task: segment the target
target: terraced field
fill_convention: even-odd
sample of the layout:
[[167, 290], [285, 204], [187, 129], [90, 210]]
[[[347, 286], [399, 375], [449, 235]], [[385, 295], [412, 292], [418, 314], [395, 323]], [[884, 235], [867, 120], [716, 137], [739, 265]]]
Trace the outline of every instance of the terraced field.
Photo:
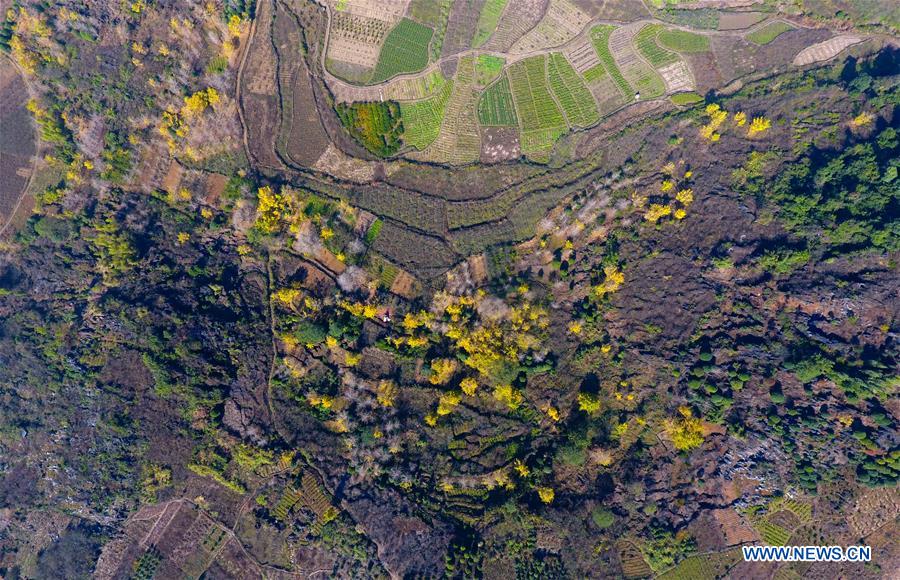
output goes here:
[[535, 56], [518, 62], [509, 67], [508, 74], [513, 97], [520, 122], [522, 151], [526, 154], [535, 154], [546, 153], [560, 136], [569, 129], [562, 112], [554, 101], [547, 78], [545, 56]]
[[475, 57], [469, 56], [460, 59], [445, 110], [444, 118], [437, 138], [419, 157], [424, 160], [458, 164], [468, 163], [478, 159], [480, 151], [480, 138], [477, 113], [478, 92], [475, 85]]
[[749, 41], [759, 45], [764, 45], [772, 42], [781, 35], [793, 29], [793, 27], [782, 21], [775, 21], [765, 25], [750, 33], [746, 37]]
[[430, 47], [429, 53], [432, 60], [436, 59], [440, 56], [451, 8], [451, 0], [413, 0], [409, 3], [408, 16], [435, 31]]
[[681, 53], [699, 53], [709, 51], [709, 37], [702, 35], [681, 30], [673, 29], [664, 29], [659, 32], [657, 39], [658, 43], [663, 47]]
[[741, 559], [741, 552], [737, 549], [719, 553], [700, 555], [688, 557], [673, 568], [661, 574], [658, 578], [662, 580], [712, 580], [725, 577], [730, 569], [734, 567]]
[[396, 100], [400, 101], [424, 99], [442, 91], [447, 81], [439, 70], [433, 70], [423, 76], [411, 78], [400, 79], [385, 86], [382, 92], [384, 99]]
[[[581, 0], [505, 0], [479, 0], [464, 7], [445, 1], [413, 0], [407, 4], [397, 1], [387, 19], [377, 26], [359, 18], [378, 18], [368, 9], [349, 2], [345, 12], [335, 13], [332, 29], [338, 42], [350, 37], [362, 52], [377, 50], [377, 64], [363, 71], [342, 70], [348, 82], [326, 79], [338, 103], [396, 101], [401, 107], [405, 129], [403, 154], [413, 159], [434, 162], [467, 163], [480, 158], [486, 164], [515, 159], [521, 154], [534, 161], [545, 162], [558, 139], [570, 130], [594, 127], [601, 119], [633, 104], [669, 96], [669, 106], [689, 107], [703, 100], [703, 93], [718, 86], [726, 77], [733, 79], [766, 67], [773, 54], [760, 48], [793, 27], [776, 18], [756, 24], [767, 16], [760, 12], [732, 18], [735, 13], [712, 8], [652, 10], [652, 21], [643, 13], [617, 19], [609, 10]], [[794, 55], [796, 66], [819, 56], [801, 42]], [[728, 16], [725, 29], [714, 35], [703, 31], [713, 29], [723, 15]], [[448, 37], [444, 52], [435, 51], [445, 33]], [[332, 66], [330, 46], [324, 63]]]
[[504, 76], [483, 92], [478, 105], [478, 118], [481, 126], [517, 126], [517, 118], [508, 79]]
[[759, 532], [763, 540], [767, 545], [776, 546], [785, 546], [791, 535], [791, 532], [780, 526], [766, 520], [753, 524]]
[[494, 32], [483, 46], [484, 49], [504, 52], [508, 51], [513, 44], [542, 20], [546, 6], [546, 0], [516, 0], [515, 11], [511, 10], [503, 14]]
[[419, 150], [423, 150], [436, 140], [440, 132], [446, 106], [453, 88], [453, 81], [444, 80], [439, 90], [432, 97], [422, 100], [411, 102], [401, 102], [401, 116], [404, 126], [403, 140], [411, 146]]
[[632, 26], [617, 28], [609, 36], [609, 50], [622, 74], [641, 99], [655, 98], [665, 93], [665, 87], [660, 75], [641, 58], [634, 46], [634, 38], [639, 30]]
[[388, 34], [380, 53], [372, 78], [372, 82], [381, 82], [399, 74], [416, 72], [422, 70], [427, 65], [429, 58], [429, 44], [433, 35], [432, 29], [407, 18], [403, 18]]
[[609, 48], [609, 42], [610, 36], [616, 28], [610, 25], [600, 25], [592, 28], [590, 33], [591, 39], [598, 56], [604, 67], [606, 72], [614, 82], [616, 86], [623, 96], [630, 97], [634, 92], [629, 83], [622, 74]]
[[508, 0], [486, 0], [482, 9], [476, 27], [476, 31], [472, 43], [473, 48], [477, 48], [483, 45], [488, 40], [495, 30], [499, 22]]
[[575, 5], [565, 0], [550, 0], [550, 5], [546, 13], [539, 23], [512, 46], [510, 50], [511, 54], [523, 54], [538, 50], [558, 47], [575, 38], [590, 21], [590, 17]]
[[672, 52], [661, 46], [658, 40], [658, 35], [666, 29], [662, 25], [654, 24], [648, 24], [641, 29], [635, 37], [635, 44], [643, 56], [655, 67], [661, 67], [672, 64], [679, 61], [679, 57], [676, 53]]
[[570, 126], [587, 127], [599, 121], [600, 116], [594, 99], [581, 78], [572, 66], [561, 53], [550, 53], [547, 64], [549, 83], [553, 93], [561, 107]]

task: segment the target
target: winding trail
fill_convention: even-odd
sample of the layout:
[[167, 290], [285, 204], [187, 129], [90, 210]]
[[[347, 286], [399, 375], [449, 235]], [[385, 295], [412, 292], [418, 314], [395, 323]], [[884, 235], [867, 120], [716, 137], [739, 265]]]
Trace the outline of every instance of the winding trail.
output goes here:
[[[38, 153], [40, 146], [40, 140], [36, 130], [34, 132], [35, 150], [31, 160], [31, 169], [28, 178], [21, 191], [15, 204], [11, 210], [7, 219], [0, 227], [0, 236], [3, 236], [15, 218], [27, 193], [31, 186], [38, 166]], [[22, 81], [29, 98], [36, 98], [37, 92], [29, 80], [26, 72], [21, 68], [17, 62], [8, 56], [2, 56], [4, 62], [8, 62], [15, 70]]]

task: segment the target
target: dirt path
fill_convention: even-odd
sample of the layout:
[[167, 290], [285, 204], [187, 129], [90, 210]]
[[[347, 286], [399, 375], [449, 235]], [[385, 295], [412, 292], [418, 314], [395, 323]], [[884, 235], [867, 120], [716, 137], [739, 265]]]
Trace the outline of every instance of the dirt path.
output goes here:
[[[0, 228], [0, 236], [3, 236], [15, 218], [28, 191], [32, 184], [38, 165], [38, 155], [40, 144], [40, 140], [36, 130], [34, 135], [35, 145], [35, 152], [31, 160], [31, 168], [28, 178], [21, 191], [15, 204], [11, 210], [8, 217]], [[29, 80], [24, 70], [11, 58], [7, 56], [1, 57], [12, 66], [21, 79], [30, 98], [37, 98], [37, 92]]]
[[235, 87], [235, 98], [237, 102], [237, 109], [242, 131], [242, 140], [247, 158], [252, 164], [253, 160], [250, 151], [247, 124], [243, 113], [242, 96], [242, 82], [243, 74], [250, 50], [255, 36], [261, 2], [256, 2], [254, 8], [254, 12], [252, 16], [251, 23], [246, 42], [242, 43], [240, 59], [236, 76]]

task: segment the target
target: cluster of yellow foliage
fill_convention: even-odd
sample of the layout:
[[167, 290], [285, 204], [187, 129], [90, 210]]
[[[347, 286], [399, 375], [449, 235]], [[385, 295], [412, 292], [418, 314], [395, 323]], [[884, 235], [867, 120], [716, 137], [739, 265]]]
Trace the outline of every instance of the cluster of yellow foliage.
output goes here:
[[755, 117], [749, 125], [747, 136], [751, 138], [762, 134], [768, 130], [771, 126], [771, 121], [763, 117]]
[[189, 128], [183, 116], [180, 112], [175, 112], [167, 110], [162, 112], [162, 117], [160, 125], [158, 129], [160, 133], [166, 141], [170, 151], [175, 150], [176, 139], [183, 139], [188, 134]]
[[321, 410], [329, 410], [333, 408], [334, 404], [334, 399], [326, 395], [320, 395], [312, 392], [307, 394], [306, 399], [311, 406], [319, 408]]
[[492, 395], [495, 399], [507, 405], [510, 410], [514, 410], [518, 408], [524, 400], [524, 398], [520, 392], [508, 384], [496, 386]]
[[671, 214], [673, 208], [669, 205], [654, 203], [650, 205], [643, 218], [651, 223], [655, 223], [660, 219]]
[[431, 366], [432, 375], [428, 378], [430, 383], [436, 385], [443, 385], [447, 383], [458, 367], [456, 361], [444, 358], [432, 361]]
[[578, 406], [580, 410], [585, 412], [590, 415], [594, 415], [600, 411], [602, 405], [598, 396], [588, 393], [580, 392], [577, 397]]
[[573, 321], [569, 323], [568, 328], [569, 332], [575, 335], [580, 335], [583, 330], [583, 325], [578, 321]]
[[676, 201], [682, 205], [682, 207], [675, 210], [674, 217], [679, 220], [683, 219], [686, 215], [686, 210], [692, 203], [694, 199], [692, 188], [685, 188], [680, 190], [676, 194]]
[[141, 469], [140, 496], [141, 500], [147, 503], [156, 501], [157, 497], [157, 492], [171, 485], [172, 478], [170, 469], [152, 463], [146, 465]]
[[233, 37], [239, 37], [243, 32], [246, 27], [246, 22], [237, 15], [236, 14], [232, 14], [229, 19], [228, 24], [228, 29], [230, 33]]
[[444, 312], [450, 317], [450, 321], [454, 323], [460, 322], [464, 315], [470, 313], [472, 307], [476, 306], [476, 299], [470, 296], [459, 296], [453, 297], [445, 294], [442, 298], [449, 299], [449, 303], [445, 305]]
[[378, 385], [376, 394], [378, 403], [384, 407], [394, 407], [398, 393], [398, 389], [395, 383], [389, 380], [381, 380]]
[[[662, 218], [671, 215], [678, 220], [684, 219], [687, 214], [687, 209], [693, 201], [693, 190], [685, 186], [687, 181], [692, 177], [693, 172], [689, 170], [684, 172], [683, 176], [679, 179], [676, 175], [676, 166], [674, 162], [669, 162], [662, 168], [662, 172], [669, 177], [662, 181], [660, 188], [661, 193], [668, 193], [676, 190], [680, 182], [681, 188], [675, 194], [675, 200], [682, 207], [678, 207], [672, 203], [666, 204], [657, 203], [651, 204], [643, 218], [651, 223], [655, 223]], [[721, 111], [716, 110], [716, 115]]]
[[460, 388], [466, 395], [470, 396], [474, 396], [478, 387], [478, 383], [474, 378], [470, 377], [465, 377], [460, 383]]
[[208, 108], [217, 104], [221, 100], [218, 91], [212, 87], [198, 91], [184, 100], [185, 104], [177, 111], [168, 110], [163, 111], [161, 120], [158, 130], [166, 141], [170, 151], [174, 151], [177, 141], [186, 137], [189, 131], [188, 119], [201, 113]]
[[862, 112], [852, 120], [850, 124], [854, 127], [858, 128], [870, 125], [874, 121], [874, 117], [871, 113], [865, 112]]
[[270, 186], [258, 187], [257, 198], [258, 200], [256, 226], [259, 230], [265, 233], [272, 233], [279, 229], [284, 219], [289, 215], [291, 206], [290, 199], [281, 193], [276, 193]]
[[692, 412], [686, 405], [678, 408], [680, 418], [672, 419], [667, 420], [664, 425], [666, 433], [670, 436], [676, 449], [684, 451], [692, 449], [701, 445], [704, 439], [702, 421], [698, 418], [694, 417]]
[[547, 487], [537, 487], [536, 490], [540, 499], [543, 503], [548, 504], [552, 503], [555, 497], [555, 493], [553, 488]]
[[593, 287], [592, 291], [594, 296], [599, 299], [605, 296], [606, 294], [615, 292], [620, 289], [624, 281], [624, 275], [616, 265], [608, 265], [604, 267], [604, 280], [599, 284]]
[[530, 475], [530, 471], [526, 464], [520, 459], [516, 459], [513, 463], [513, 466], [516, 472], [522, 477], [527, 477]]
[[559, 410], [549, 403], [542, 407], [542, 411], [547, 414], [548, 417], [555, 422], [558, 422], [560, 418]]
[[686, 207], [690, 205], [693, 201], [693, 190], [689, 188], [680, 190], [676, 194], [676, 200], [680, 203]]
[[402, 323], [403, 328], [408, 332], [412, 332], [428, 324], [434, 317], [428, 312], [423, 310], [416, 313], [408, 313], [406, 314]]
[[407, 313], [402, 321], [401, 325], [407, 336], [395, 337], [387, 339], [398, 348], [404, 344], [413, 349], [420, 348], [428, 344], [429, 340], [427, 334], [423, 333], [416, 335], [416, 331], [421, 329], [426, 330], [430, 330], [430, 325], [434, 319], [434, 315], [426, 311], [422, 310], [417, 313]]
[[[474, 314], [476, 301], [469, 297], [459, 297], [446, 306], [445, 311], [450, 320], [446, 327], [445, 335], [455, 342], [455, 346], [467, 354], [465, 364], [487, 377], [495, 376], [508, 363], [516, 363], [520, 354], [538, 346], [539, 341], [535, 333], [546, 329], [549, 325], [549, 320], [546, 310], [526, 302], [510, 309], [508, 315], [502, 319], [485, 321], [480, 324]], [[430, 323], [417, 316], [403, 321], [406, 328]]]
[[450, 414], [461, 402], [461, 395], [457, 392], [447, 392], [442, 394], [439, 398], [438, 404], [436, 412], [438, 416], [442, 416]]
[[[37, 48], [29, 47], [25, 39], [34, 36], [39, 40], [50, 37], [50, 30], [42, 14], [33, 16], [23, 7], [19, 7], [17, 11], [11, 7], [6, 13], [6, 20], [14, 23], [13, 34], [9, 41], [10, 51], [14, 59], [23, 71], [29, 74], [33, 74], [41, 62], [50, 63], [53, 59], [48, 52], [42, 51], [39, 45], [31, 44]], [[57, 60], [66, 58], [61, 55]]]
[[508, 472], [506, 469], [500, 469], [484, 477], [483, 483], [486, 489], [490, 491], [496, 488], [502, 488], [510, 491], [515, 489], [515, 484], [510, 480]]
[[709, 119], [708, 123], [700, 128], [700, 133], [701, 137], [712, 142], [718, 141], [721, 135], [718, 131], [728, 116], [728, 112], [724, 110], [717, 104], [711, 104], [706, 107], [705, 111]]
[[200, 90], [187, 97], [184, 98], [184, 105], [181, 110], [183, 116], [190, 117], [202, 113], [209, 107], [213, 107], [220, 102], [220, 97], [218, 91], [211, 87]]
[[377, 305], [357, 302], [351, 302], [344, 300], [339, 303], [340, 307], [348, 312], [355, 317], [359, 318], [372, 319], [376, 317], [378, 308]]
[[293, 305], [302, 295], [301, 290], [294, 288], [280, 288], [273, 293], [272, 296], [275, 301], [289, 307]]
[[324, 423], [325, 426], [334, 432], [339, 433], [345, 433], [349, 431], [349, 426], [346, 417], [338, 417], [338, 418]]

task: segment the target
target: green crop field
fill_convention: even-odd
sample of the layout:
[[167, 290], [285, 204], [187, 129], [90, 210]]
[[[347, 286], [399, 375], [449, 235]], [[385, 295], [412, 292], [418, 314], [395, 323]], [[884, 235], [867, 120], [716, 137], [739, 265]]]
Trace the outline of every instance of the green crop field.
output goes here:
[[401, 103], [401, 116], [404, 126], [403, 141], [419, 150], [423, 150], [438, 137], [443, 119], [447, 102], [452, 91], [453, 80], [446, 81], [441, 77], [442, 85], [432, 97], [423, 100]]
[[607, 75], [606, 71], [602, 63], [594, 66], [584, 72], [583, 77], [588, 83], [592, 83], [599, 80], [603, 78]]
[[680, 59], [677, 54], [662, 47], [657, 40], [657, 37], [664, 28], [663, 26], [656, 24], [648, 24], [641, 29], [635, 36], [634, 41], [637, 48], [641, 53], [654, 67], [662, 67], [676, 62]]
[[442, 45], [448, 22], [451, 6], [451, 0], [411, 0], [407, 14], [412, 19], [428, 27], [432, 28], [435, 32], [430, 47], [431, 58], [436, 59], [440, 56]]
[[477, 48], [484, 44], [495, 30], [504, 9], [507, 4], [508, 0], [487, 0], [481, 10], [477, 24], [476, 31], [472, 43], [472, 48]]
[[550, 53], [547, 65], [550, 88], [562, 107], [569, 124], [573, 126], [587, 127], [599, 121], [600, 116], [593, 96], [575, 70], [562, 53]]
[[505, 63], [505, 59], [501, 57], [485, 54], [477, 56], [475, 63], [475, 76], [476, 84], [483, 86], [487, 86], [495, 79], [500, 76]]
[[776, 21], [768, 24], [751, 33], [746, 36], [747, 40], [759, 45], [764, 45], [772, 42], [783, 33], [794, 29], [791, 26], [781, 21]]
[[505, 76], [485, 90], [482, 94], [478, 104], [478, 115], [479, 123], [483, 126], [517, 126], [517, 119], [508, 80]]
[[781, 526], [765, 520], [753, 524], [760, 534], [763, 540], [767, 545], [776, 546], [782, 546], [786, 545], [792, 533]]
[[737, 550], [729, 550], [731, 551], [702, 555], [691, 556], [682, 561], [676, 566], [664, 572], [657, 577], [661, 580], [713, 580], [724, 577], [741, 559], [741, 552]]
[[705, 52], [709, 50], [709, 39], [707, 36], [680, 30], [666, 29], [659, 32], [657, 38], [658, 43], [663, 47], [677, 52], [686, 53], [694, 53]]
[[591, 39], [595, 49], [608, 74], [612, 77], [617, 87], [625, 97], [629, 97], [633, 95], [634, 91], [617, 66], [609, 49], [608, 43], [610, 34], [616, 27], [609, 25], [598, 25], [591, 28]]
[[567, 131], [568, 127], [562, 113], [553, 99], [547, 79], [544, 56], [535, 56], [520, 61], [510, 66], [507, 72], [522, 131], [521, 144], [523, 153], [537, 153], [550, 149], [557, 138]]
[[671, 95], [670, 99], [674, 104], [684, 106], [695, 104], [704, 100], [702, 96], [694, 92], [682, 92]]
[[422, 70], [428, 63], [429, 54], [428, 49], [433, 33], [432, 29], [409, 19], [404, 18], [387, 35], [372, 77], [372, 82], [381, 82], [399, 74], [416, 72]]

